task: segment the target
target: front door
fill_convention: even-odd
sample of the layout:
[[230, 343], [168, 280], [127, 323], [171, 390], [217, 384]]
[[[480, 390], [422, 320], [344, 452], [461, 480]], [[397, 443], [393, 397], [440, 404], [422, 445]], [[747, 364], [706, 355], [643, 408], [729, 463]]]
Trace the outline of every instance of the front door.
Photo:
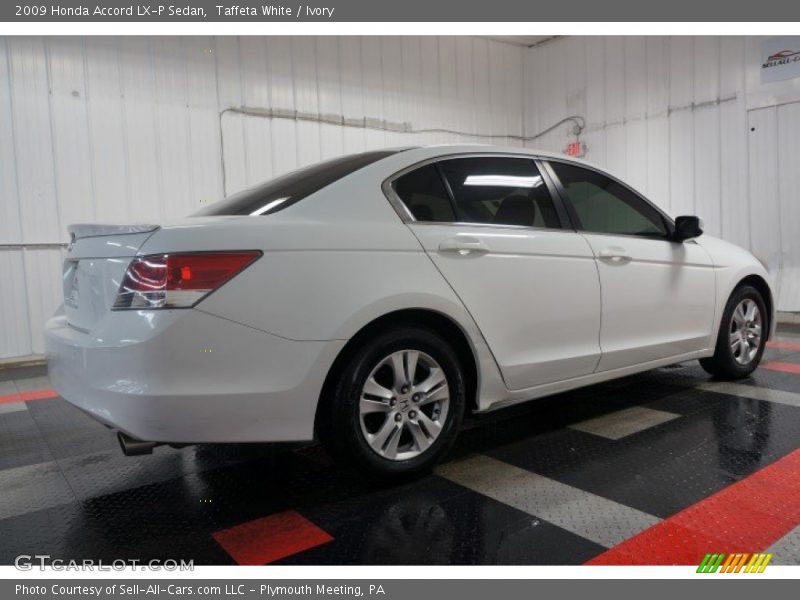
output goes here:
[[601, 283], [602, 317], [600, 340], [602, 355], [597, 371], [605, 371], [680, 355], [710, 347], [715, 301], [715, 277], [710, 257], [702, 247], [691, 240], [682, 243], [669, 241], [670, 225], [659, 211], [624, 185], [598, 172], [572, 164], [554, 161], [549, 164], [554, 170], [581, 234], [589, 243], [596, 258]]

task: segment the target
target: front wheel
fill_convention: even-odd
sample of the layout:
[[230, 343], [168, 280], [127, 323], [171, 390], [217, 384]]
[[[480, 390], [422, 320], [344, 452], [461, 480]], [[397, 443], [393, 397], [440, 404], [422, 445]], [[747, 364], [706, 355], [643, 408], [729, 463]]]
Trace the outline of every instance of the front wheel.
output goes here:
[[740, 379], [749, 376], [757, 367], [763, 355], [769, 326], [765, 304], [760, 292], [755, 287], [743, 286], [734, 291], [729, 299], [722, 317], [715, 353], [712, 357], [700, 359], [700, 365], [709, 373], [722, 379]]
[[426, 330], [408, 327], [385, 332], [363, 345], [351, 358], [340, 374], [326, 419], [323, 441], [339, 461], [383, 478], [400, 478], [414, 476], [428, 471], [447, 451], [454, 441], [461, 423], [465, 401], [465, 380], [456, 354], [450, 345], [437, 334]]

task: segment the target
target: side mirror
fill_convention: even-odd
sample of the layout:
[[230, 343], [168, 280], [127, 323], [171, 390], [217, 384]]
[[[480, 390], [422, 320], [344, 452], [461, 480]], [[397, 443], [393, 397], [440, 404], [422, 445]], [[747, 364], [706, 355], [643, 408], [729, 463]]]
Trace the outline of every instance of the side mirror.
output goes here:
[[673, 241], [681, 242], [698, 237], [703, 233], [701, 220], [696, 216], [678, 216], [675, 221], [675, 229], [672, 237]]

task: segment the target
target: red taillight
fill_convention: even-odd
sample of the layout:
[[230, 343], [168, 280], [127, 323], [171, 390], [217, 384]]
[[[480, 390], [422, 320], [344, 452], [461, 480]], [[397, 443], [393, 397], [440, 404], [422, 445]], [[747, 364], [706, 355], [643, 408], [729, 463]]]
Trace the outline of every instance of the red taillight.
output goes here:
[[129, 265], [114, 304], [114, 309], [177, 308], [192, 307], [206, 295], [219, 287], [249, 265], [261, 255], [261, 251], [232, 251], [152, 255], [136, 258]]

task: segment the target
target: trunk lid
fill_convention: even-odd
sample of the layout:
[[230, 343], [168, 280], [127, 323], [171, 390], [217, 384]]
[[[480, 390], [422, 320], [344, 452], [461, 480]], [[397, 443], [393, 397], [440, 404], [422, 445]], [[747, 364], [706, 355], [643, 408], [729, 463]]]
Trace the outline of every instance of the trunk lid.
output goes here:
[[70, 325], [78, 330], [89, 333], [103, 316], [111, 309], [121, 282], [131, 258], [135, 256], [142, 245], [160, 226], [150, 224], [122, 225], [79, 224], [68, 227], [71, 240], [63, 267], [64, 310]]

